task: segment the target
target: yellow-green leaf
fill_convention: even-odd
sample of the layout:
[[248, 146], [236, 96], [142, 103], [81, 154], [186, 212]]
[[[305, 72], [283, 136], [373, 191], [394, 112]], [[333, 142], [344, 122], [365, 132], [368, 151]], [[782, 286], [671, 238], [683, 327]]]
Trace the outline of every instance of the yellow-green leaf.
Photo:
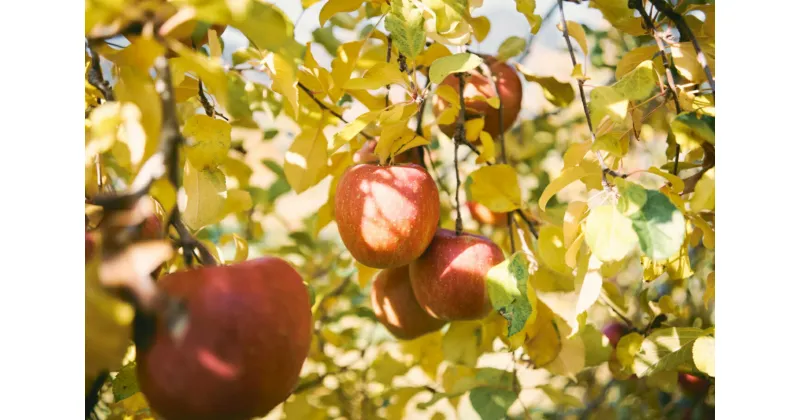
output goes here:
[[396, 64], [388, 63], [378, 63], [367, 71], [361, 78], [353, 78], [344, 83], [344, 89], [369, 90], [378, 89], [390, 84], [401, 83], [405, 82], [405, 76], [399, 70]]
[[646, 60], [637, 65], [635, 69], [625, 75], [623, 78], [613, 85], [614, 90], [627, 99], [633, 101], [643, 100], [649, 97], [651, 92], [656, 86], [656, 75], [654, 69], [652, 60]]
[[220, 237], [219, 242], [220, 246], [224, 246], [233, 241], [235, 252], [234, 257], [230, 260], [226, 260], [226, 263], [231, 262], [242, 262], [246, 260], [248, 255], [249, 249], [248, 243], [244, 238], [239, 235], [235, 233], [229, 233], [231, 234], [226, 234]]
[[271, 70], [273, 79], [271, 89], [278, 92], [288, 101], [292, 108], [292, 116], [296, 117], [299, 110], [299, 91], [297, 85], [296, 67], [291, 60], [279, 54], [271, 54], [271, 60], [266, 61]]
[[183, 183], [186, 195], [185, 207], [181, 209], [182, 216], [187, 226], [194, 230], [198, 230], [208, 225], [216, 223], [220, 220], [225, 205], [227, 194], [226, 179], [224, 173], [218, 169], [208, 169], [198, 170], [187, 161], [185, 165]]
[[712, 377], [715, 377], [715, 338], [713, 337], [707, 336], [698, 338], [695, 342], [692, 349], [694, 363], [698, 370], [707, 374]]
[[494, 141], [489, 133], [485, 131], [481, 131], [479, 138], [482, 146], [481, 153], [476, 162], [479, 163], [487, 162], [494, 163], [496, 154], [495, 146]]
[[536, 0], [516, 0], [516, 10], [521, 13], [525, 16], [531, 28], [530, 34], [536, 34], [539, 30], [541, 26], [543, 20], [541, 16], [534, 13], [534, 10], [536, 6]]
[[392, 41], [400, 53], [404, 54], [407, 58], [412, 59], [416, 57], [423, 51], [425, 44], [425, 40], [424, 19], [423, 12], [413, 0], [393, 0], [391, 3], [391, 11], [386, 17], [385, 26], [392, 36]]
[[287, 180], [295, 192], [300, 193], [320, 182], [326, 174], [327, 162], [327, 141], [321, 127], [306, 127], [296, 138], [285, 155], [284, 170]]
[[242, 212], [250, 210], [253, 205], [252, 197], [248, 191], [239, 189], [230, 189], [228, 192], [223, 212], [224, 215]]
[[[655, 56], [659, 53], [658, 45], [649, 45], [635, 48], [626, 53], [617, 64], [615, 72], [615, 78], [620, 81], [624, 76], [636, 68], [641, 62], [648, 60], [654, 60]], [[659, 71], [663, 71], [663, 64], [659, 67], [660, 61], [653, 61]]]
[[642, 335], [636, 332], [632, 332], [620, 338], [617, 344], [616, 353], [617, 358], [623, 367], [628, 368], [632, 368], [636, 356], [639, 352], [644, 339]]
[[241, 15], [241, 18], [234, 20], [233, 25], [243, 33], [258, 49], [276, 52], [280, 50], [288, 43], [294, 40], [294, 25], [282, 10], [276, 6], [263, 0], [250, 0], [250, 7], [246, 13]]
[[442, 342], [442, 350], [444, 359], [456, 364], [474, 367], [480, 354], [479, 349], [480, 341], [481, 323], [474, 321], [464, 321], [462, 322], [452, 322], [444, 335]]
[[331, 100], [338, 101], [342, 96], [344, 84], [349, 80], [356, 66], [358, 56], [364, 43], [364, 40], [345, 43], [338, 47], [336, 56], [331, 63], [331, 75], [333, 82], [329, 94]]
[[355, 260], [355, 266], [357, 270], [357, 277], [358, 283], [361, 288], [365, 288], [376, 274], [380, 270], [375, 268], [369, 267], [362, 264]]
[[545, 210], [548, 201], [561, 190], [573, 182], [592, 174], [584, 166], [576, 166], [575, 167], [571, 167], [565, 170], [555, 179], [551, 180], [540, 196], [538, 203], [540, 209]]
[[527, 44], [525, 39], [517, 36], [510, 36], [499, 46], [497, 56], [497, 60], [501, 61], [505, 61], [520, 54], [524, 51]]
[[196, 114], [187, 120], [182, 130], [182, 133], [186, 140], [187, 148], [187, 157], [193, 166], [198, 169], [214, 168], [224, 162], [231, 144], [231, 132], [232, 128], [229, 122], [200, 114]]
[[586, 242], [596, 257], [602, 262], [621, 260], [635, 248], [639, 241], [630, 219], [621, 214], [614, 205], [608, 204], [593, 208], [586, 219], [584, 229]]
[[375, 122], [377, 118], [381, 113], [381, 111], [370, 111], [361, 115], [346, 125], [333, 136], [333, 145], [331, 148], [330, 153], [337, 151], [342, 146], [351, 140], [363, 130], [371, 123]]
[[466, 72], [474, 69], [480, 65], [483, 61], [479, 56], [469, 53], [460, 53], [439, 58], [434, 61], [431, 65], [429, 72], [431, 82], [438, 84], [442, 82], [447, 75], [460, 72]]
[[573, 201], [568, 204], [567, 209], [564, 215], [563, 231], [564, 243], [569, 246], [575, 241], [579, 234], [581, 229], [581, 223], [586, 216], [588, 207], [587, 201]]
[[520, 208], [521, 202], [521, 193], [517, 178], [517, 173], [512, 167], [506, 164], [497, 164], [499, 165], [485, 166], [471, 173], [464, 184], [468, 201], [475, 201], [484, 205], [494, 212], [509, 212]]
[[609, 116], [613, 122], [622, 123], [625, 119], [627, 113], [629, 100], [612, 87], [606, 86], [600, 86], [593, 89], [590, 94], [590, 100], [589, 105], [590, 113], [593, 125], [597, 127], [604, 116]]

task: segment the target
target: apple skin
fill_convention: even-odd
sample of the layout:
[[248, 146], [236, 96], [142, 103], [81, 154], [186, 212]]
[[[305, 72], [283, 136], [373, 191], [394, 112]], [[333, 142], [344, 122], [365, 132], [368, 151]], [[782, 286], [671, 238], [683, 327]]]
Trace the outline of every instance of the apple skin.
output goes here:
[[410, 340], [441, 329], [447, 322], [432, 317], [421, 308], [415, 297], [410, 283], [408, 266], [382, 270], [377, 275], [371, 289], [371, 303], [375, 314], [379, 321], [396, 337], [403, 340]]
[[414, 164], [383, 166], [372, 164], [358, 164], [347, 169], [338, 182], [334, 199], [334, 215], [343, 243], [357, 261], [367, 266], [375, 268], [393, 268], [409, 264], [424, 252], [434, 235], [438, 224], [440, 212], [439, 194], [434, 180], [421, 166]]
[[610, 343], [613, 348], [616, 348], [619, 341], [622, 337], [630, 332], [628, 328], [625, 324], [615, 322], [609, 324], [603, 328], [603, 334], [608, 338]]
[[703, 378], [684, 372], [678, 374], [678, 383], [682, 391], [689, 396], [693, 398], [699, 398], [705, 396], [710, 387], [710, 382]]
[[494, 212], [487, 207], [480, 203], [472, 201], [467, 201], [466, 204], [472, 218], [479, 223], [482, 224], [498, 227], [504, 227], [508, 225], [507, 213]]
[[158, 287], [169, 296], [180, 298], [186, 303], [189, 317], [187, 330], [180, 341], [174, 341], [164, 318], [156, 315], [155, 336], [146, 344], [137, 343], [137, 374], [140, 387], [152, 409], [167, 419], [245, 419], [264, 416], [289, 396], [297, 383], [301, 369], [310, 349], [312, 334], [312, 317], [307, 289], [297, 271], [280, 258], [265, 257], [229, 266], [204, 267], [165, 275], [158, 283]]
[[491, 309], [485, 277], [490, 269], [504, 260], [504, 252], [494, 243], [485, 237], [464, 232], [460, 236], [450, 229], [438, 229], [426, 252], [410, 265], [410, 277], [413, 290], [418, 302], [425, 311], [435, 318], [448, 321], [469, 320], [478, 320], [484, 318]]
[[[465, 78], [465, 86], [464, 90], [466, 110], [466, 116], [475, 115], [485, 115], [483, 130], [488, 132], [495, 139], [500, 133], [500, 127], [499, 110], [491, 107], [486, 101], [474, 98], [481, 95], [489, 99], [497, 96], [488, 75], [484, 76], [476, 70], [471, 70]], [[493, 73], [497, 74], [497, 83], [503, 108], [503, 131], [509, 130], [516, 120], [522, 106], [522, 82], [513, 67], [501, 61], [491, 59], [486, 61]], [[437, 95], [434, 95], [433, 110], [435, 116], [437, 117], [452, 105]], [[456, 74], [449, 74], [440, 85], [450, 85], [458, 94], [459, 90], [459, 81]], [[456, 123], [446, 125], [439, 125], [440, 130], [449, 137], [453, 137]]]

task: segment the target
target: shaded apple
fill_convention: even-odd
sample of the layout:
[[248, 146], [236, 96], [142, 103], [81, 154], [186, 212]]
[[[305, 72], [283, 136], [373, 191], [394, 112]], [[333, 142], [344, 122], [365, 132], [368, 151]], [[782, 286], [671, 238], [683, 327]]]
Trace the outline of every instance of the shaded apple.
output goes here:
[[357, 261], [367, 266], [375, 268], [391, 268], [406, 265], [420, 256], [429, 244], [437, 228], [440, 209], [438, 188], [430, 175], [420, 165], [410, 164], [387, 166], [371, 164], [358, 164], [347, 169], [338, 182], [334, 199], [334, 215], [343, 243]]
[[152, 409], [167, 419], [245, 419], [264, 416], [289, 396], [296, 384], [311, 343], [312, 323], [308, 292], [298, 272], [282, 259], [267, 257], [228, 266], [205, 267], [166, 275], [158, 283], [159, 289], [167, 295], [185, 303], [188, 322], [182, 332], [173, 324], [168, 326], [167, 317], [162, 312], [155, 315], [154, 335], [144, 343], [137, 341], [137, 375], [140, 387]]
[[602, 331], [604, 335], [608, 338], [610, 343], [613, 348], [617, 348], [616, 347], [619, 341], [622, 337], [630, 332], [630, 330], [627, 325], [618, 322], [614, 322], [605, 326]]
[[479, 223], [499, 227], [504, 227], [508, 225], [507, 213], [495, 212], [491, 210], [487, 207], [480, 203], [472, 201], [467, 201], [466, 204], [472, 218]]
[[704, 378], [684, 372], [678, 373], [678, 383], [682, 391], [688, 396], [694, 398], [703, 398], [710, 388], [710, 382]]
[[457, 235], [454, 231], [446, 229], [438, 229], [428, 248], [422, 256], [410, 264], [410, 279], [415, 296], [421, 307], [432, 316], [447, 321], [483, 319], [489, 312], [491, 307], [488, 295], [485, 276], [490, 269], [504, 260], [503, 251], [494, 243], [485, 237], [468, 233]]
[[440, 329], [447, 323], [432, 317], [421, 308], [415, 297], [410, 283], [408, 266], [382, 270], [376, 277], [371, 289], [371, 302], [374, 313], [378, 319], [395, 337], [405, 340], [410, 340]]
[[[488, 75], [483, 75], [476, 69], [469, 72], [465, 79], [464, 93], [467, 119], [478, 116], [484, 116], [485, 120], [483, 130], [488, 132], [495, 139], [500, 133], [500, 125], [499, 110], [492, 107], [484, 100], [476, 98], [482, 96], [488, 99], [498, 97]], [[512, 127], [521, 109], [522, 101], [522, 83], [520, 78], [513, 67], [503, 62], [491, 58], [486, 61], [492, 72], [497, 75], [497, 86], [500, 92], [500, 99], [503, 105], [503, 128], [506, 132]], [[445, 110], [454, 106], [436, 94], [433, 101], [434, 115], [438, 118]], [[458, 94], [459, 88], [459, 82], [457, 74], [449, 74], [440, 85], [446, 85], [452, 87]], [[456, 123], [446, 125], [439, 125], [440, 130], [451, 138], [454, 134]]]

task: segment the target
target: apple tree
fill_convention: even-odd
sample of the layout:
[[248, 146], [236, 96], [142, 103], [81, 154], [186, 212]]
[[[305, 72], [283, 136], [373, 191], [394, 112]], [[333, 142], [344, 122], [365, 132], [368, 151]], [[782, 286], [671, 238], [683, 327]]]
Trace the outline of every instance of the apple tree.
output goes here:
[[[545, 10], [533, 0], [507, 2], [530, 26], [526, 37], [510, 36], [492, 51], [479, 48], [490, 32], [503, 32], [503, 21], [486, 17], [484, 0], [309, 0], [273, 3], [261, 0], [85, 0], [86, 417], [102, 419], [176, 419], [625, 418], [714, 418], [715, 71], [713, 0], [605, 0], [549, 2]], [[538, 62], [535, 45], [543, 28], [558, 28], [562, 62]], [[603, 18], [604, 27], [591, 29], [569, 15], [587, 8]], [[286, 6], [316, 17], [311, 34], [303, 34]]]

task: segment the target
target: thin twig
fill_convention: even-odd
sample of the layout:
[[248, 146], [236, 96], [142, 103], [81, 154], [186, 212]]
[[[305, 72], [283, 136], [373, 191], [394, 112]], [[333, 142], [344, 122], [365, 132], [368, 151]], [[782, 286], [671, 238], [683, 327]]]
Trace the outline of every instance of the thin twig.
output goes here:
[[[387, 35], [387, 46], [386, 59], [386, 63], [390, 63], [391, 62], [392, 50], [392, 38], [390, 34], [388, 37]], [[391, 85], [387, 83], [386, 88], [385, 103], [385, 107], [389, 108], [389, 95], [391, 87]]]
[[[301, 83], [298, 82], [298, 86], [323, 110], [325, 110], [329, 112], [336, 117], [341, 121], [347, 124], [349, 123], [341, 114], [336, 111], [332, 109], [327, 105], [315, 97], [314, 93], [307, 87]], [[374, 140], [374, 137], [363, 132], [359, 133], [370, 140]]]
[[705, 56], [693, 32], [686, 22], [681, 14], [677, 13], [669, 3], [664, 0], [650, 0], [652, 5], [669, 19], [674, 22], [682, 37], [688, 37], [692, 44], [695, 50], [698, 63], [702, 66], [712, 91], [712, 97], [715, 97], [715, 81]]
[[[558, 6], [560, 11], [563, 30], [563, 35], [567, 44], [573, 67], [577, 66], [577, 61], [568, 30], [567, 23], [563, 8], [563, 0], [558, 0]], [[583, 107], [593, 144], [596, 143], [596, 138], [593, 127], [584, 89], [584, 79], [578, 79], [577, 81], [580, 95]], [[605, 190], [610, 188], [606, 175], [609, 174], [618, 178], [621, 175], [607, 167], [600, 151], [595, 152], [602, 170], [603, 184]]]
[[460, 177], [458, 165], [458, 147], [460, 143], [467, 143], [465, 140], [465, 130], [464, 126], [465, 122], [465, 114], [466, 108], [464, 96], [465, 82], [465, 77], [464, 73], [458, 73], [459, 87], [459, 97], [460, 107], [454, 138], [454, 169], [456, 177], [456, 187], [455, 192], [456, 210], [457, 216], [455, 224], [455, 229], [456, 235], [461, 235], [463, 228], [463, 223], [460, 210], [460, 200], [459, 196], [460, 184]]
[[108, 81], [104, 79], [101, 66], [100, 65], [99, 55], [89, 46], [88, 48], [91, 60], [91, 64], [87, 78], [88, 82], [102, 93], [106, 101], [114, 101], [115, 99], [112, 89]]
[[512, 211], [511, 212], [506, 213], [507, 225], [509, 236], [511, 253], [514, 254], [516, 251], [516, 247], [514, 237], [514, 220]]

